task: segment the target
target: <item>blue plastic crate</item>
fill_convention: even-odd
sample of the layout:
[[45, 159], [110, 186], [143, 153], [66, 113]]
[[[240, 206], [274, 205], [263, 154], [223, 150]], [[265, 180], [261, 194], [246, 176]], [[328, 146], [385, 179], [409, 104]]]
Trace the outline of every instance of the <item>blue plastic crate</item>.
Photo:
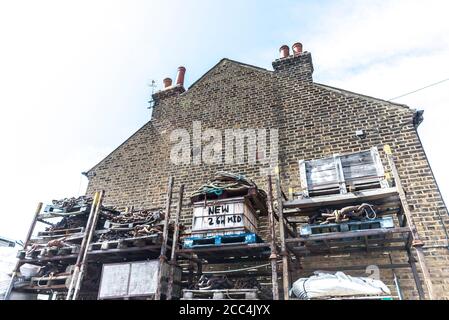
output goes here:
[[261, 242], [260, 238], [257, 234], [253, 233], [242, 233], [238, 234], [221, 235], [201, 237], [193, 237], [185, 238], [183, 244], [183, 248], [188, 248], [209, 247], [240, 244], [248, 244]]

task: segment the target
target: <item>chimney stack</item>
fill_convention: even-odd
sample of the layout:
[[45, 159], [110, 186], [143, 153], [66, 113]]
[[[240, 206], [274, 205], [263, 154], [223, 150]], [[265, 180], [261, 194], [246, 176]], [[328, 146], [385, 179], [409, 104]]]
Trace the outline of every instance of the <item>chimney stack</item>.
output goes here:
[[163, 78], [163, 82], [164, 88], [156, 92], [152, 95], [153, 103], [154, 101], [154, 106], [158, 104], [163, 100], [172, 97], [176, 96], [185, 92], [184, 84], [184, 80], [186, 68], [181, 65], [178, 69], [176, 80], [176, 84], [174, 86], [172, 79], [168, 77], [164, 79]]
[[281, 46], [279, 50], [280, 54], [280, 58], [282, 58], [280, 59], [288, 57], [290, 54], [290, 50], [288, 46], [286, 45], [282, 45], [284, 46]]
[[277, 59], [272, 63], [274, 71], [281, 74], [288, 74], [289, 77], [294, 78], [301, 81], [308, 82], [313, 82], [313, 71], [314, 71], [311, 53], [303, 50], [303, 46], [301, 42], [297, 42], [292, 45], [292, 53], [290, 56], [289, 47], [286, 45], [281, 46], [279, 50], [280, 54], [280, 58]]
[[172, 84], [172, 79], [170, 78], [165, 78], [163, 81], [164, 85], [164, 89], [169, 88]]
[[179, 86], [184, 86], [184, 78], [186, 70], [186, 68], [182, 66], [181, 65], [178, 69], [178, 71], [176, 81], [176, 85]]
[[298, 43], [293, 44], [292, 49], [293, 49], [293, 53], [295, 56], [299, 55], [303, 53], [303, 45], [301, 43], [297, 42]]

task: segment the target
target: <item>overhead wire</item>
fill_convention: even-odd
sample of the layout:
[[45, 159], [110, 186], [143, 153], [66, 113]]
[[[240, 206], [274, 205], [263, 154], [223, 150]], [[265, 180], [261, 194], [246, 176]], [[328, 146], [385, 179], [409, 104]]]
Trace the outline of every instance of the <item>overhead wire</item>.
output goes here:
[[449, 81], [449, 78], [442, 80], [432, 84], [426, 86], [412, 91], [401, 95], [390, 99], [387, 101], [391, 101], [396, 100], [403, 97], [416, 93], [421, 91], [438, 85], [443, 83], [447, 81]]

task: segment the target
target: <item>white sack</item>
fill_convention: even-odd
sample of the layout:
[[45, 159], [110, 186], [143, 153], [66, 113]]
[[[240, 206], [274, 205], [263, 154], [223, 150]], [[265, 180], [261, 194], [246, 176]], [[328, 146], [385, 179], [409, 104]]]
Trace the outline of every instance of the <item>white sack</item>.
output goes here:
[[387, 286], [381, 281], [363, 277], [352, 277], [341, 272], [333, 274], [330, 273], [316, 272], [315, 275], [309, 278], [301, 278], [294, 283], [290, 292], [290, 296], [295, 296], [302, 299], [308, 299], [330, 297], [365, 296], [374, 295], [390, 295], [391, 293]]
[[9, 285], [11, 277], [10, 276], [15, 266], [17, 259], [16, 257], [18, 249], [13, 247], [0, 247], [0, 298], [1, 300], [6, 291]]

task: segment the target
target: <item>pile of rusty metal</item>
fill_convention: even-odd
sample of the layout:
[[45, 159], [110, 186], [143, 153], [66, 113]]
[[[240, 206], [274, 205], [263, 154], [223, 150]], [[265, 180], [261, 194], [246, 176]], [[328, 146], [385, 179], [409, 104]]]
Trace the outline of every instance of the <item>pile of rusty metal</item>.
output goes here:
[[[45, 229], [47, 231], [53, 231], [69, 229], [81, 228], [86, 226], [89, 214], [89, 211], [84, 212], [86, 213], [80, 215], [63, 217], [61, 220], [56, 223]], [[102, 207], [98, 220], [97, 229], [101, 227], [107, 221], [119, 214], [119, 212], [109, 208]]]
[[92, 204], [93, 200], [91, 197], [81, 196], [77, 198], [74, 197], [70, 198], [66, 198], [58, 200], [53, 200], [51, 205], [47, 205], [43, 212], [50, 212], [67, 213], [79, 211], [89, 210]]
[[191, 198], [192, 203], [205, 200], [249, 196], [250, 201], [252, 202], [254, 206], [263, 211], [267, 211], [266, 204], [267, 196], [266, 192], [258, 187], [255, 182], [243, 175], [226, 172], [217, 172], [213, 178], [192, 193]]
[[364, 204], [354, 206], [350, 206], [335, 210], [327, 209], [314, 215], [309, 218], [309, 224], [319, 224], [323, 225], [328, 224], [340, 223], [352, 221], [373, 220], [377, 218], [376, 212], [372, 204], [362, 203]]
[[210, 290], [233, 289], [257, 289], [261, 290], [263, 288], [259, 282], [255, 277], [251, 277], [243, 278], [232, 281], [225, 276], [215, 276], [209, 277], [206, 275], [202, 275], [192, 289], [199, 290]]
[[223, 290], [234, 289], [239, 290], [258, 289], [258, 295], [260, 299], [272, 299], [272, 289], [268, 286], [263, 286], [255, 277], [251, 277], [241, 278], [234, 281], [231, 280], [225, 276], [211, 276], [203, 275], [199, 278], [198, 282], [189, 287], [190, 290], [199, 290], [203, 291], [214, 290]]
[[[86, 226], [91, 207], [93, 202], [93, 198], [84, 196], [76, 198], [66, 198], [59, 200], [53, 200], [51, 205], [46, 206], [44, 212], [56, 214], [67, 214], [60, 221], [46, 228], [46, 231], [53, 231], [80, 228]], [[113, 207], [102, 206], [98, 220], [97, 226], [101, 226], [107, 221], [117, 216], [121, 213]], [[72, 215], [69, 213], [75, 213]]]
[[88, 216], [86, 215], [78, 215], [80, 216], [75, 216], [65, 217], [53, 225], [44, 229], [47, 231], [54, 231], [58, 230], [71, 229], [83, 227], [87, 224]]
[[233, 288], [233, 284], [226, 276], [216, 277], [209, 277], [206, 275], [202, 275], [194, 286], [193, 289], [198, 290], [212, 290], [227, 289], [231, 289]]
[[105, 223], [106, 233], [101, 234], [98, 239], [99, 242], [115, 240], [126, 238], [133, 238], [146, 236], [156, 234], [162, 234], [163, 230], [164, 213], [159, 210], [155, 211], [147, 210], [136, 211], [124, 212], [113, 217]]
[[160, 210], [155, 211], [149, 210], [141, 210], [139, 211], [135, 211], [123, 212], [109, 220], [113, 223], [118, 224], [132, 224], [130, 223], [139, 224], [150, 224], [164, 220], [164, 213]]
[[257, 289], [261, 290], [262, 288], [261, 284], [260, 283], [256, 278], [252, 277], [246, 277], [248, 278], [243, 278], [239, 279], [234, 282], [234, 289]]

